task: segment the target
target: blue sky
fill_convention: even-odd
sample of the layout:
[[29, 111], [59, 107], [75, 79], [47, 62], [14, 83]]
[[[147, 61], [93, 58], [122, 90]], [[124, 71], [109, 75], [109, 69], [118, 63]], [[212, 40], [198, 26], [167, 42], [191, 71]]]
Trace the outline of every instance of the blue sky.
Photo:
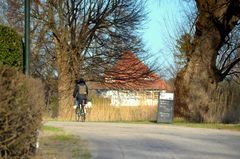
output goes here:
[[166, 67], [170, 64], [168, 63], [173, 63], [173, 57], [171, 51], [171, 49], [176, 38], [176, 35], [179, 35], [179, 26], [184, 25], [182, 24], [186, 21], [185, 14], [186, 16], [185, 11], [189, 4], [187, 1], [179, 0], [148, 0], [147, 11], [149, 12], [148, 19], [145, 25], [144, 26], [145, 28], [142, 35], [145, 44], [147, 49], [148, 49], [150, 54], [154, 55], [155, 60], [157, 58], [159, 64], [164, 66], [165, 67]]

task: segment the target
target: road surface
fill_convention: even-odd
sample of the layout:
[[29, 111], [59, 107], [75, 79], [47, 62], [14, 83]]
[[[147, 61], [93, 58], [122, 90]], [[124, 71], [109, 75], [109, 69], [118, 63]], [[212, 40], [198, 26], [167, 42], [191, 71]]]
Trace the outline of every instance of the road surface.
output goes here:
[[103, 123], [87, 122], [83, 123], [79, 122], [47, 122], [46, 125], [49, 125], [62, 128], [66, 131], [75, 135], [78, 135], [82, 138], [88, 141], [89, 148], [93, 159], [240, 159], [240, 132], [229, 131], [225, 130], [219, 130], [195, 128], [191, 128], [179, 127], [171, 125], [161, 124], [134, 124], [112, 123]]

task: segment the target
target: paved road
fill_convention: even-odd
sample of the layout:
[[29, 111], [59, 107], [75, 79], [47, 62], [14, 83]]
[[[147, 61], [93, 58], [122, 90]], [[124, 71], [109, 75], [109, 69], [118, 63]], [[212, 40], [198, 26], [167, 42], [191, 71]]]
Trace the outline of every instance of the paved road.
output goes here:
[[145, 124], [101, 123], [87, 122], [83, 123], [71, 122], [48, 122], [47, 125], [50, 125], [63, 128], [68, 132], [81, 136], [81, 138], [86, 139], [89, 143], [89, 148], [92, 154], [92, 159], [240, 159], [240, 133], [238, 132], [219, 130], [179, 127], [171, 125], [159, 124]]

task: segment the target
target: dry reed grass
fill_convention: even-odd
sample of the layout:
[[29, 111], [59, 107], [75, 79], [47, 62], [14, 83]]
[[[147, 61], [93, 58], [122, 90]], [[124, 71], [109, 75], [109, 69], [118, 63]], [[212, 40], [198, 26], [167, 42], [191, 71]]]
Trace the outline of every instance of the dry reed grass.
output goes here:
[[88, 114], [87, 115], [87, 121], [147, 121], [145, 120], [150, 121], [156, 120], [157, 112], [157, 106], [125, 106], [117, 107], [111, 106], [109, 100], [100, 98], [98, 97], [97, 99], [93, 100], [93, 107], [87, 110]]

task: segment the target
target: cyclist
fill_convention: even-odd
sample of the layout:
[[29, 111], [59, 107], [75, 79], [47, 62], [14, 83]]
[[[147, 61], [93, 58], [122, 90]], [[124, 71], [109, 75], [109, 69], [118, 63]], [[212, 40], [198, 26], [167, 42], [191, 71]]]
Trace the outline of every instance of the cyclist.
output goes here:
[[84, 107], [87, 103], [88, 89], [87, 85], [86, 84], [86, 83], [83, 78], [80, 78], [80, 79], [76, 81], [76, 84], [73, 92], [73, 96], [75, 100], [75, 104], [74, 109], [76, 109], [79, 105], [80, 107], [80, 104], [86, 114]]

